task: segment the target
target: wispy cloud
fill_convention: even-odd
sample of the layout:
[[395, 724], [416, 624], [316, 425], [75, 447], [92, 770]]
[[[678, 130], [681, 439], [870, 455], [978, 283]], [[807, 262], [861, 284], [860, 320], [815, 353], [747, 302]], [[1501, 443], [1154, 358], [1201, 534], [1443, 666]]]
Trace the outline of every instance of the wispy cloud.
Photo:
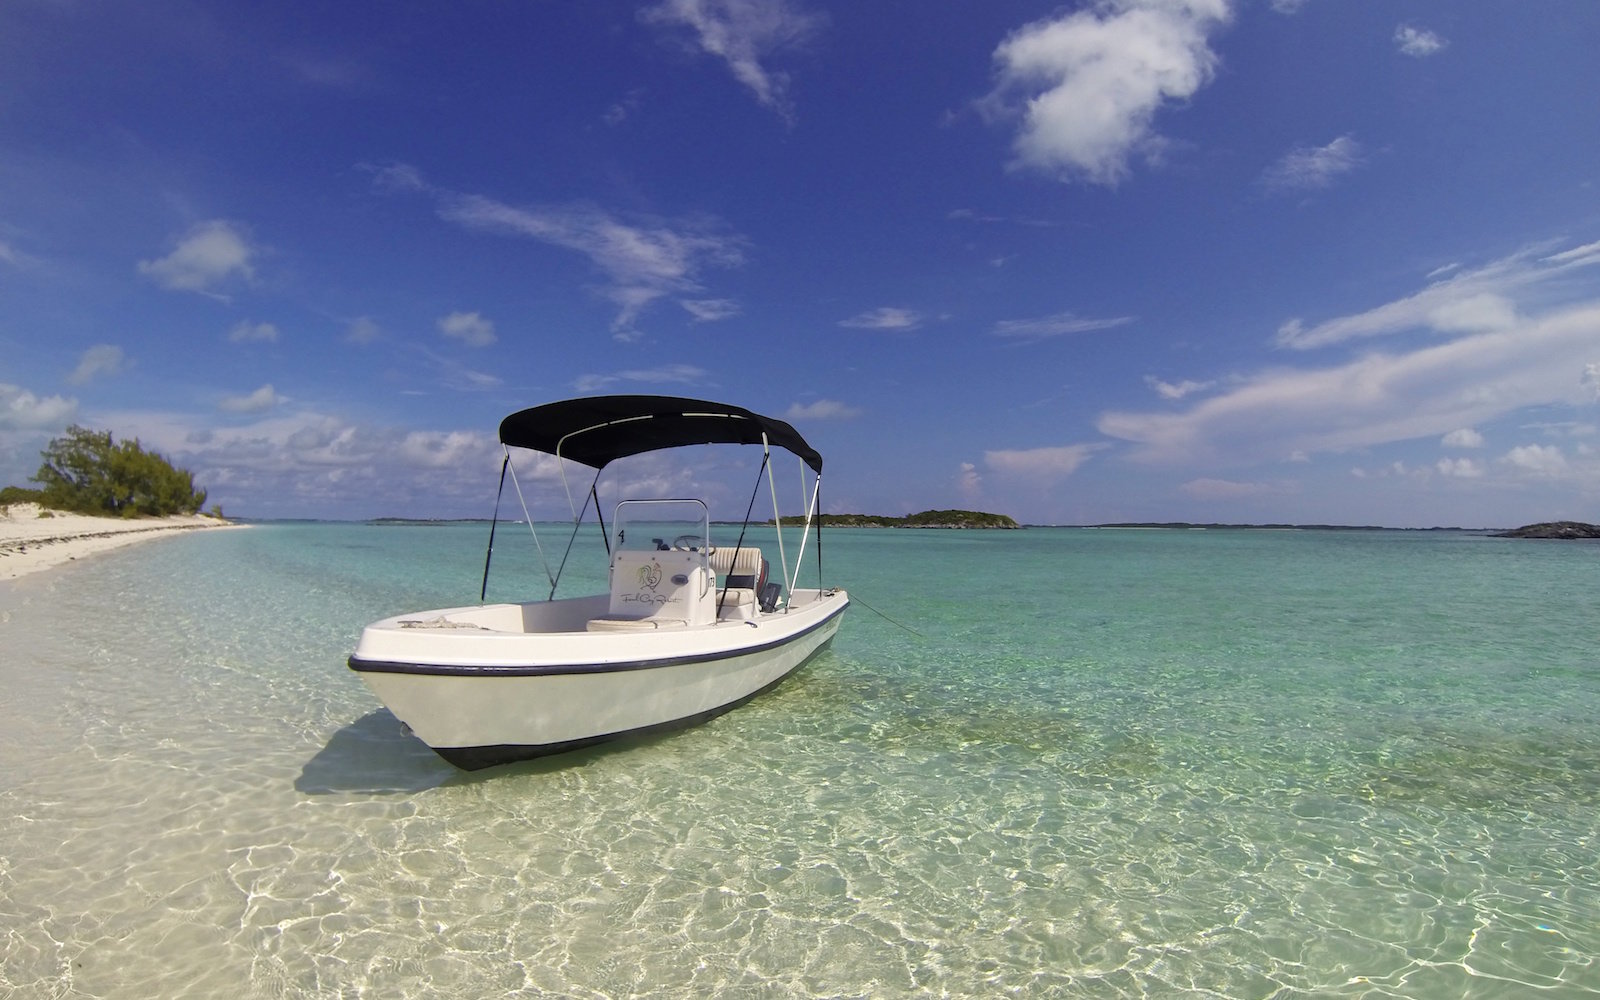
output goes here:
[[382, 337], [382, 330], [378, 323], [369, 317], [361, 316], [351, 320], [347, 324], [344, 339], [351, 344], [364, 345], [373, 343]]
[[1587, 405], [1589, 398], [1580, 381], [1600, 328], [1600, 298], [1521, 321], [1508, 329], [1457, 335], [1453, 340], [1404, 353], [1375, 353], [1324, 368], [1271, 370], [1241, 379], [1236, 388], [1207, 398], [1180, 412], [1109, 411], [1096, 422], [1102, 434], [1137, 444], [1132, 456], [1141, 460], [1171, 462], [1227, 460], [1243, 464], [1280, 460], [1289, 455], [1337, 452], [1420, 438], [1443, 436], [1531, 406]]
[[580, 392], [594, 392], [623, 381], [653, 384], [694, 384], [704, 382], [708, 372], [696, 366], [685, 364], [671, 364], [656, 368], [625, 370], [607, 374], [589, 374], [581, 376], [573, 382], [573, 387]]
[[1153, 376], [1146, 375], [1145, 380], [1146, 384], [1156, 391], [1163, 399], [1174, 400], [1179, 400], [1194, 393], [1208, 390], [1216, 384], [1215, 380], [1202, 381], [1186, 380], [1176, 383], [1169, 383]]
[[482, 347], [494, 344], [497, 340], [493, 322], [484, 318], [478, 312], [463, 312], [457, 311], [440, 318], [437, 322], [438, 328], [443, 335], [473, 347]]
[[995, 90], [978, 105], [992, 115], [1021, 121], [1014, 143], [1015, 167], [1052, 174], [1063, 180], [1115, 185], [1129, 173], [1128, 161], [1138, 153], [1154, 159], [1165, 144], [1152, 127], [1155, 114], [1166, 105], [1189, 100], [1212, 78], [1218, 59], [1209, 46], [1209, 35], [1232, 17], [1228, 0], [1106, 0], [1091, 7], [1029, 24], [1013, 33], [994, 51], [998, 80]]
[[19, 269], [23, 269], [33, 267], [39, 263], [38, 259], [17, 249], [13, 246], [4, 241], [0, 241], [0, 263]]
[[915, 330], [924, 322], [921, 315], [912, 309], [897, 307], [880, 307], [840, 321], [839, 325], [846, 328], [877, 330]]
[[643, 104], [644, 88], [632, 88], [620, 99], [612, 104], [602, 116], [603, 123], [614, 127], [619, 126], [636, 114]]
[[[1430, 284], [1415, 294], [1357, 314], [1328, 320], [1308, 327], [1297, 317], [1281, 325], [1276, 339], [1279, 346], [1302, 350], [1419, 329], [1445, 334], [1505, 329], [1518, 323], [1521, 312], [1539, 306], [1547, 296], [1560, 295], [1563, 283], [1577, 269], [1600, 263], [1600, 242], [1549, 255], [1544, 248], [1530, 248], [1473, 270], [1454, 270], [1448, 278]], [[1521, 304], [1513, 296], [1525, 299]]]
[[[439, 215], [448, 221], [479, 231], [531, 238], [584, 255], [607, 279], [599, 291], [620, 310], [612, 324], [613, 336], [622, 341], [637, 340], [636, 320], [649, 305], [667, 295], [701, 292], [700, 274], [711, 267], [739, 267], [744, 261], [745, 240], [708, 218], [672, 221], [628, 222], [595, 206], [582, 204], [518, 208], [484, 196], [459, 194], [430, 187], [406, 187], [401, 190], [424, 190], [437, 198]], [[422, 183], [413, 170], [383, 174], [409, 185]]]
[[1435, 33], [1427, 29], [1407, 24], [1402, 24], [1396, 28], [1393, 38], [1396, 47], [1402, 54], [1417, 58], [1423, 58], [1437, 53], [1447, 46], [1448, 42]]
[[186, 232], [166, 256], [138, 262], [138, 270], [164, 288], [223, 297], [217, 290], [235, 279], [249, 280], [254, 277], [253, 259], [257, 254], [242, 226], [226, 220], [210, 220], [196, 225]]
[[1062, 312], [1050, 316], [1028, 319], [1005, 320], [997, 322], [991, 332], [994, 336], [1022, 341], [1035, 341], [1061, 336], [1090, 332], [1123, 326], [1133, 322], [1134, 317], [1130, 316], [1103, 318], [1090, 318], [1080, 317], [1070, 312]]
[[682, 299], [679, 303], [693, 318], [697, 322], [711, 322], [724, 320], [739, 315], [741, 309], [737, 302], [727, 299]]
[[785, 419], [790, 421], [852, 419], [860, 415], [860, 409], [836, 400], [820, 399], [807, 404], [793, 403], [785, 413]]
[[279, 335], [278, 329], [274, 324], [266, 322], [254, 323], [243, 321], [233, 326], [228, 335], [229, 341], [235, 343], [264, 342], [277, 342]]
[[789, 94], [789, 77], [784, 73], [772, 69], [765, 63], [772, 55], [802, 46], [828, 23], [824, 13], [809, 11], [791, 0], [665, 0], [641, 11], [639, 17], [646, 23], [690, 29], [700, 50], [725, 61], [736, 79], [750, 90], [761, 104], [774, 110], [787, 121], [793, 121], [794, 109]]
[[1189, 379], [1179, 382], [1165, 382], [1148, 373], [1144, 378], [1144, 384], [1165, 400], [1179, 400], [1196, 392], [1202, 392], [1216, 385], [1215, 380], [1199, 382]]
[[1200, 500], [1223, 501], [1262, 496], [1277, 496], [1292, 495], [1298, 492], [1298, 487], [1291, 482], [1244, 482], [1213, 478], [1199, 478], [1182, 483], [1179, 488], [1184, 494]]
[[68, 378], [69, 383], [76, 385], [83, 385], [98, 377], [119, 374], [128, 363], [123, 349], [115, 345], [99, 344], [86, 349], [81, 356], [78, 364]]
[[297, 81], [308, 86], [357, 95], [370, 93], [380, 84], [380, 76], [368, 63], [345, 55], [302, 48], [280, 53], [277, 58], [280, 65]]
[[984, 464], [987, 469], [999, 475], [1038, 480], [1057, 480], [1071, 475], [1097, 451], [1107, 446], [1100, 444], [1078, 444], [1074, 445], [1015, 450], [993, 450], [984, 452]]
[[442, 355], [419, 344], [412, 348], [433, 366], [443, 387], [454, 391], [467, 392], [478, 392], [495, 389], [502, 385], [503, 381], [499, 376], [469, 368], [454, 355], [448, 356]]
[[975, 505], [982, 502], [984, 496], [983, 489], [983, 478], [975, 465], [969, 462], [964, 462], [959, 464], [956, 482], [956, 489], [966, 503]]
[[1362, 149], [1359, 143], [1349, 135], [1343, 135], [1324, 146], [1296, 147], [1265, 171], [1261, 179], [1261, 184], [1272, 192], [1298, 192], [1329, 187], [1336, 178], [1357, 168], [1362, 164]]
[[980, 213], [972, 209], [961, 208], [952, 210], [946, 216], [948, 220], [981, 224], [1007, 224], [1033, 228], [1057, 228], [1060, 224], [1049, 220], [1032, 217], [1014, 217]]
[[410, 164], [392, 163], [385, 165], [360, 164], [357, 168], [371, 173], [373, 177], [373, 189], [378, 192], [388, 194], [415, 192], [428, 192], [432, 189], [418, 169]]

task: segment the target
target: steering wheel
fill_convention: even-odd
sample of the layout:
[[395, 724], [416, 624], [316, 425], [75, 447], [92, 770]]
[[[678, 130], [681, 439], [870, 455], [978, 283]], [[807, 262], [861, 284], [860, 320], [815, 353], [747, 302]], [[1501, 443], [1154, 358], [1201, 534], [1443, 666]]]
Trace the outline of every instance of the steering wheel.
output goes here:
[[715, 551], [714, 547], [710, 546], [702, 535], [686, 534], [675, 537], [672, 543], [673, 550], [704, 551], [708, 554]]

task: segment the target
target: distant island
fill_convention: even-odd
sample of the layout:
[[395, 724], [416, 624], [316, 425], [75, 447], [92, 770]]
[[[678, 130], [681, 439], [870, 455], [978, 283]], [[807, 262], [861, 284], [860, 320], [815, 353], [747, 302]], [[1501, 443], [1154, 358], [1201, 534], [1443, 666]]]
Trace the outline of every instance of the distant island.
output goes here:
[[[1295, 524], [1287, 523], [1215, 523], [1177, 522], [1119, 522], [1088, 525], [1084, 527], [1114, 529], [1223, 530], [1284, 530], [1307, 531], [1347, 531], [1362, 532], [1405, 529], [1390, 529], [1374, 525]], [[1458, 529], [1417, 529], [1422, 530], [1462, 530]]]
[[1493, 537], [1542, 539], [1600, 539], [1600, 525], [1571, 521], [1543, 522], [1524, 526], [1510, 531], [1495, 533]]
[[1008, 515], [962, 510], [929, 510], [905, 516], [854, 514], [819, 514], [816, 519], [825, 527], [919, 528], [936, 529], [1020, 529], [1021, 525]]

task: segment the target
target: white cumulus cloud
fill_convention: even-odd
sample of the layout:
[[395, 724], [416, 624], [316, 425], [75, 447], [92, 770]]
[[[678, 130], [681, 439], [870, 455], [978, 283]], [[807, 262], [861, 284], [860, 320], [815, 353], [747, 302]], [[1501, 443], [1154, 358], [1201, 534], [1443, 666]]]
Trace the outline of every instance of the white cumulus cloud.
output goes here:
[[1521, 470], [1540, 476], [1559, 476], [1568, 470], [1568, 461], [1559, 447], [1552, 445], [1527, 445], [1513, 448], [1503, 457], [1504, 461]]
[[1484, 440], [1481, 434], [1472, 428], [1462, 428], [1447, 433], [1441, 440], [1442, 446], [1457, 448], [1478, 448], [1483, 446]]
[[1589, 363], [1585, 365], [1584, 372], [1580, 379], [1580, 385], [1593, 395], [1596, 401], [1600, 401], [1600, 363]]
[[269, 382], [249, 394], [225, 397], [218, 403], [218, 408], [226, 412], [245, 413], [256, 413], [269, 410], [282, 401]]
[[497, 341], [493, 322], [486, 319], [476, 312], [454, 312], [439, 319], [437, 324], [440, 332], [446, 336], [474, 347], [489, 346]]
[[174, 249], [164, 257], [138, 261], [138, 270], [166, 289], [214, 294], [214, 290], [235, 278], [250, 280], [254, 274], [252, 260], [256, 253], [241, 226], [225, 220], [210, 220], [196, 225], [179, 239]]
[[1432, 31], [1412, 25], [1402, 24], [1396, 28], [1393, 38], [1395, 44], [1401, 53], [1416, 58], [1423, 58], [1441, 51], [1449, 43]]
[[16, 385], [0, 383], [0, 430], [36, 430], [63, 427], [77, 412], [78, 401], [57, 395], [41, 397]]
[[1435, 467], [1441, 475], [1458, 478], [1479, 478], [1483, 476], [1485, 471], [1482, 464], [1471, 459], [1465, 458], [1450, 458], [1446, 457], [1438, 460]]
[[1013, 147], [1016, 167], [1045, 172], [1065, 180], [1114, 185], [1129, 174], [1128, 159], [1139, 153], [1154, 156], [1163, 145], [1153, 126], [1159, 110], [1189, 100], [1213, 77], [1218, 61], [1207, 37], [1232, 17], [1228, 0], [1102, 0], [1093, 6], [1029, 24], [1013, 33], [994, 52], [999, 83], [982, 105], [996, 113], [1021, 120]]

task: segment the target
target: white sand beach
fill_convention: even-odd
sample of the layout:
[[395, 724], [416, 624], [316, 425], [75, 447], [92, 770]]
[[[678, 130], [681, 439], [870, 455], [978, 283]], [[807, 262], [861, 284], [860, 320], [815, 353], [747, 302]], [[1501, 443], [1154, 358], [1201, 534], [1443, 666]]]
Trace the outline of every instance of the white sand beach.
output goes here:
[[92, 516], [49, 510], [32, 503], [19, 503], [0, 508], [0, 581], [13, 580], [25, 575], [129, 544], [167, 536], [180, 531], [238, 527], [230, 522], [201, 514], [129, 519]]

